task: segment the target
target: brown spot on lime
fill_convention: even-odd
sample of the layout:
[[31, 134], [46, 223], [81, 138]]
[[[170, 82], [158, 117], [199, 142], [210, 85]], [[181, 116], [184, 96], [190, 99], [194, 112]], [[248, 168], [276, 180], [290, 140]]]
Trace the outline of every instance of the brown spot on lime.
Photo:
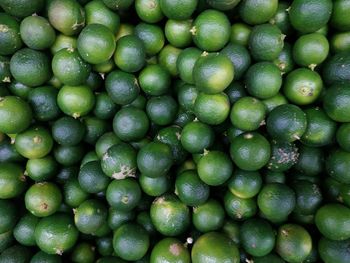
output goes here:
[[150, 9], [153, 9], [157, 7], [156, 1], [149, 1], [148, 6]]
[[196, 27], [194, 25], [190, 30], [190, 32], [193, 36], [196, 35], [197, 31]]
[[60, 257], [63, 253], [63, 250], [61, 249], [56, 248], [55, 250], [56, 254], [60, 255]]
[[287, 236], [289, 233], [290, 232], [285, 229], [282, 229], [281, 234], [285, 236]]
[[48, 204], [44, 202], [44, 203], [41, 204], [41, 208], [44, 210], [47, 210], [48, 208]]
[[39, 136], [34, 136], [33, 141], [35, 144], [38, 144], [42, 142], [42, 138]]
[[245, 135], [244, 133], [244, 138], [247, 139], [251, 139], [255, 136], [251, 133], [246, 133]]
[[0, 31], [1, 33], [5, 33], [8, 32], [9, 29], [8, 26], [1, 24], [0, 25]]
[[121, 203], [127, 204], [129, 200], [129, 197], [127, 196], [123, 196], [121, 201], [123, 202]]
[[181, 252], [182, 248], [179, 244], [171, 244], [169, 248], [170, 253], [171, 253], [176, 256], [179, 256]]

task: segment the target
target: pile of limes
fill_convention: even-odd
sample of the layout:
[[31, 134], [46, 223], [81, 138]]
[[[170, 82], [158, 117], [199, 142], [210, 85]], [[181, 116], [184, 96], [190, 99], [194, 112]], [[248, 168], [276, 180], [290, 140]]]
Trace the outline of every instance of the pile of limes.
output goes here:
[[350, 0], [0, 0], [0, 263], [108, 262], [195, 263], [304, 263], [309, 262], [350, 263]]

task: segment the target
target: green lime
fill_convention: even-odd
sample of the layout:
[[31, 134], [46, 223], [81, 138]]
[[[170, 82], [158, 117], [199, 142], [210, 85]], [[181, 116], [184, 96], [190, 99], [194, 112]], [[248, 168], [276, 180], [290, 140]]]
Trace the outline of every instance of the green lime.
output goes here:
[[135, 3], [135, 9], [139, 18], [145, 22], [148, 23], [156, 23], [160, 21], [161, 21], [164, 16], [163, 12], [162, 12], [160, 4], [160, 0], [136, 0]]
[[319, 33], [313, 33], [309, 34], [303, 35], [296, 40], [293, 47], [293, 57], [296, 63], [301, 66], [308, 67], [313, 70], [316, 66], [320, 64], [327, 58], [329, 51], [329, 44], [327, 38], [323, 35]]
[[161, 10], [167, 18], [178, 20], [182, 20], [190, 18], [192, 14], [195, 10], [197, 6], [198, 0], [159, 0], [160, 4]]
[[21, 167], [17, 164], [16, 164], [8, 162], [4, 163], [1, 163], [0, 166], [0, 198], [3, 199], [8, 199], [16, 197], [23, 193], [26, 187], [26, 182], [25, 184], [26, 179], [23, 173], [23, 171]]
[[101, 167], [104, 173], [108, 176], [118, 180], [123, 179], [127, 177], [135, 177], [136, 169], [136, 152], [134, 148], [127, 143], [117, 142], [118, 143], [113, 145], [102, 155], [101, 162]]
[[56, 254], [60, 255], [74, 246], [77, 241], [79, 233], [77, 229], [74, 224], [73, 219], [68, 214], [58, 213], [53, 214], [40, 220], [35, 229], [34, 235], [37, 246], [44, 252], [51, 254]]
[[328, 89], [326, 91], [324, 95], [323, 104], [323, 108], [329, 117], [333, 120], [339, 122], [349, 122], [350, 120], [349, 115], [347, 114], [349, 111], [350, 103], [349, 105], [350, 95], [350, 90], [346, 88], [348, 86], [344, 84], [338, 84], [332, 86]]
[[96, 99], [93, 111], [94, 115], [99, 119], [106, 120], [112, 119], [115, 114], [119, 108], [114, 102], [107, 92], [103, 92], [95, 94], [95, 99]]
[[321, 77], [318, 73], [308, 69], [300, 68], [293, 71], [288, 74], [283, 87], [283, 91], [287, 99], [293, 103], [299, 105], [305, 105], [310, 104], [317, 100], [321, 94], [323, 87], [323, 85]]
[[0, 55], [11, 55], [21, 48], [23, 44], [20, 35], [20, 25], [16, 18], [15, 18], [8, 14], [4, 13], [0, 13], [0, 19], [1, 29], [2, 29], [0, 33]]
[[115, 209], [115, 208], [110, 207], [109, 209], [108, 218], [108, 223], [109, 227], [113, 230], [115, 230], [125, 223], [126, 223], [133, 220], [135, 217], [135, 212], [133, 211], [129, 211], [127, 212]]
[[99, 230], [104, 223], [107, 219], [108, 210], [103, 202], [96, 199], [88, 199], [80, 204], [74, 211], [74, 221], [75, 225], [80, 232], [86, 234], [92, 234]]
[[143, 257], [146, 253], [149, 247], [150, 239], [149, 241], [149, 236], [145, 229], [141, 226], [137, 224], [133, 223], [126, 223], [118, 228], [114, 233], [113, 238], [113, 245], [114, 251], [116, 255], [125, 260], [131, 261], [135, 262]]
[[141, 173], [147, 176], [152, 177], [159, 177], [165, 175], [169, 170], [173, 164], [172, 154], [171, 149], [167, 144], [159, 142], [150, 142], [141, 148], [137, 155], [137, 166]]
[[253, 218], [254, 219], [249, 219], [244, 222], [241, 227], [240, 234], [240, 240], [245, 251], [251, 255], [259, 257], [268, 255], [273, 249], [275, 245], [275, 235], [274, 230], [270, 224], [266, 220]]
[[4, 250], [0, 256], [0, 262], [21, 262], [26, 263], [24, 262], [29, 262], [30, 259], [32, 254], [29, 248], [28, 247], [17, 244], [16, 244]]
[[283, 172], [289, 170], [298, 160], [299, 155], [298, 150], [298, 148], [292, 143], [287, 142], [283, 141], [278, 141], [272, 140], [271, 143], [271, 157], [267, 165], [267, 169], [277, 172]]
[[66, 48], [69, 49], [69, 48], [76, 49], [77, 47], [77, 41], [76, 37], [72, 36], [67, 36], [63, 34], [58, 34], [55, 39], [55, 42], [50, 46], [50, 50], [53, 55], [62, 49]]
[[111, 10], [104, 4], [102, 0], [94, 0], [92, 1], [88, 1], [84, 8], [85, 9], [86, 23], [87, 25], [92, 24], [101, 24], [109, 28], [114, 34], [117, 33], [120, 28], [120, 19], [119, 15]]
[[81, 142], [84, 136], [85, 132], [85, 127], [83, 123], [79, 120], [75, 119], [71, 117], [66, 116], [58, 119], [54, 122], [51, 129], [53, 138], [56, 142], [62, 145], [71, 146], [76, 145]]
[[297, 30], [302, 33], [310, 33], [314, 32], [318, 30], [327, 24], [331, 17], [332, 11], [332, 0], [294, 0], [290, 6], [289, 15], [290, 21], [293, 27]]
[[289, 103], [288, 102], [285, 96], [280, 93], [277, 93], [276, 95], [270, 98], [262, 100], [262, 101], [266, 108], [266, 112], [268, 113], [272, 111], [275, 108], [281, 105], [285, 104]]
[[190, 263], [191, 261], [190, 254], [186, 246], [180, 242], [181, 241], [175, 238], [168, 237], [162, 239], [157, 243], [156, 243], [151, 252], [150, 261], [156, 263], [169, 262], [186, 263]]
[[57, 102], [58, 90], [51, 86], [41, 86], [30, 90], [28, 94], [28, 101], [32, 109], [35, 119], [39, 121], [49, 121], [57, 119], [61, 112]]
[[350, 125], [347, 123], [342, 123], [337, 130], [336, 135], [336, 139], [341, 148], [347, 151], [350, 151], [350, 136], [349, 138], [350, 130]]
[[39, 86], [43, 84], [48, 81], [51, 76], [51, 69], [50, 62], [48, 57], [45, 53], [28, 48], [24, 48], [19, 50], [11, 57], [10, 66], [11, 73], [14, 78], [18, 81], [26, 85], [31, 86]]
[[151, 24], [144, 23], [139, 23], [135, 28], [135, 32], [133, 33], [143, 41], [146, 53], [148, 56], [152, 56], [158, 54], [163, 47], [165, 43], [165, 38], [163, 30], [160, 26]]
[[15, 141], [15, 147], [18, 152], [23, 156], [29, 159], [34, 159], [41, 158], [45, 156], [52, 150], [53, 144], [53, 140], [51, 135], [49, 131], [42, 127], [38, 126], [30, 128], [23, 132], [17, 135]]
[[226, 193], [224, 196], [224, 203], [226, 214], [232, 219], [236, 221], [242, 221], [252, 217], [256, 214], [257, 210], [257, 204], [255, 199], [253, 198], [241, 198], [233, 194], [229, 191], [226, 191]]
[[12, 134], [19, 133], [23, 131], [28, 128], [32, 120], [32, 110], [27, 102], [17, 97], [13, 96], [6, 96], [4, 97], [0, 97], [0, 131], [4, 133]]
[[292, 142], [300, 139], [305, 132], [307, 127], [307, 121], [306, 114], [298, 106], [291, 104], [283, 104], [273, 109], [268, 115], [266, 124], [269, 135], [275, 139], [280, 140], [284, 140], [290, 142]]
[[280, 69], [277, 66], [270, 62], [259, 62], [252, 65], [247, 71], [245, 77], [246, 88], [249, 93], [250, 94], [260, 99], [267, 99], [277, 95], [282, 85], [282, 77]]
[[48, 155], [48, 156], [42, 158], [36, 159], [29, 159], [27, 162], [26, 167], [26, 171], [29, 177], [33, 180], [37, 182], [40, 181], [44, 181], [50, 179], [51, 179], [55, 176], [58, 169], [58, 165], [56, 161], [55, 161], [53, 157]]
[[143, 68], [146, 61], [145, 47], [141, 39], [134, 35], [128, 35], [120, 38], [117, 42], [115, 51], [113, 56], [115, 64], [119, 68], [123, 71], [128, 72], [136, 72]]
[[121, 140], [126, 141], [136, 141], [142, 139], [146, 135], [149, 128], [149, 120], [145, 112], [135, 107], [131, 107], [123, 108], [117, 112], [113, 120], [113, 129], [115, 133]]
[[[350, 79], [349, 71], [350, 67], [350, 52], [342, 52], [338, 53], [333, 56], [329, 57], [330, 58], [324, 62], [322, 69], [323, 67], [322, 76], [324, 81], [328, 84], [333, 84], [350, 83], [349, 79]], [[329, 96], [324, 96], [327, 97]]]
[[292, 212], [295, 207], [296, 203], [296, 199], [294, 191], [288, 186], [284, 184], [280, 183], [269, 183], [265, 184], [259, 193], [257, 198], [257, 202], [259, 209], [262, 213], [265, 218], [274, 223], [280, 223], [286, 221], [288, 215]]
[[57, 102], [60, 109], [66, 114], [74, 118], [78, 118], [82, 116], [86, 115], [93, 109], [95, 102], [95, 97], [92, 91], [89, 86], [84, 85], [76, 86], [72, 86], [64, 85], [59, 91], [57, 98]]
[[188, 207], [178, 199], [175, 195], [171, 194], [166, 194], [156, 198], [151, 205], [150, 210], [150, 214], [152, 222], [159, 233], [168, 236], [176, 236], [184, 233], [190, 224], [190, 212]]
[[46, 18], [39, 16], [28, 16], [21, 21], [20, 28], [20, 34], [23, 41], [29, 48], [38, 50], [42, 50], [48, 48], [53, 45], [56, 37], [56, 33]]
[[90, 161], [92, 162], [88, 162], [82, 166], [79, 172], [78, 178], [79, 184], [84, 191], [88, 193], [97, 193], [103, 191], [107, 188], [108, 185], [110, 180], [109, 179], [103, 172], [101, 166], [100, 161]]
[[140, 89], [136, 77], [132, 74], [119, 70], [114, 70], [108, 74], [105, 83], [105, 88], [109, 96], [113, 101], [115, 103], [121, 105], [125, 105], [130, 103], [138, 97]]
[[102, 63], [108, 60], [112, 57], [115, 50], [116, 46], [115, 38], [111, 30], [105, 26], [100, 24], [91, 24], [86, 26], [78, 36], [77, 44], [77, 48], [79, 53], [84, 60], [91, 64], [97, 64]]
[[301, 139], [302, 143], [306, 145], [314, 147], [318, 147], [328, 145], [334, 141], [334, 137], [336, 132], [336, 123], [330, 118], [327, 115], [321, 108], [315, 107], [317, 108], [310, 108], [305, 110], [307, 121], [307, 125], [306, 130]]
[[235, 263], [240, 262], [240, 254], [237, 247], [232, 240], [227, 237], [223, 234], [218, 232], [210, 232], [200, 236], [195, 242], [192, 249], [191, 254], [191, 258], [193, 263], [209, 262], [212, 260], [220, 262]]
[[267, 22], [276, 14], [278, 6], [278, 0], [265, 1], [261, 0], [247, 0], [242, 2], [239, 6], [239, 16], [240, 14], [242, 20], [248, 24], [253, 25], [266, 23]]
[[85, 83], [89, 76], [91, 70], [91, 66], [82, 59], [79, 54], [75, 49], [71, 48], [65, 48], [55, 53], [55, 54], [52, 60], [52, 69], [54, 74], [62, 83], [66, 85], [77, 86]]
[[348, 167], [349, 163], [348, 161], [350, 157], [350, 153], [341, 149], [335, 149], [329, 153], [328, 157], [326, 160], [326, 169], [329, 175], [333, 178], [340, 182], [345, 184], [349, 184], [350, 182], [350, 175]]
[[1, 213], [0, 220], [1, 225], [0, 226], [0, 233], [4, 233], [8, 231], [13, 230], [19, 218], [18, 213], [13, 202], [10, 200], [6, 200], [0, 199], [0, 209]]
[[318, 147], [314, 147], [304, 146], [305, 145], [297, 147], [299, 148], [299, 157], [297, 162], [294, 166], [295, 169], [303, 174], [313, 176], [315, 176], [319, 174], [323, 171], [324, 161], [324, 154], [322, 150]]
[[230, 154], [233, 161], [240, 169], [248, 171], [254, 171], [258, 170], [267, 164], [270, 158], [271, 153], [270, 144], [268, 140], [264, 136], [259, 133], [252, 132], [250, 133], [244, 133], [234, 138], [230, 146]]
[[286, 224], [279, 227], [276, 239], [276, 251], [282, 258], [288, 262], [303, 262], [307, 258], [311, 251], [312, 247], [312, 240], [310, 235], [306, 229], [299, 225], [293, 224]]
[[192, 20], [174, 20], [170, 19], [166, 22], [164, 29], [166, 38], [169, 42], [172, 45], [178, 48], [183, 48], [189, 46], [192, 42], [192, 36], [190, 31], [192, 27]]
[[181, 143], [182, 145], [185, 149], [186, 150], [191, 153], [203, 153], [204, 149], [208, 149], [214, 142], [214, 133], [211, 127], [208, 125], [204, 123], [197, 121], [193, 121], [184, 126], [184, 127], [181, 134]]
[[294, 69], [295, 65], [295, 63], [293, 59], [292, 48], [291, 44], [290, 44], [287, 42], [285, 42], [282, 50], [279, 54], [277, 58], [273, 60], [273, 63], [279, 68], [282, 73], [288, 73]]
[[164, 96], [153, 97], [148, 100], [146, 106], [146, 110], [147, 114], [151, 121], [157, 125], [159, 125], [163, 126], [171, 124], [175, 119], [178, 112], [178, 107], [177, 103], [173, 97], [166, 95], [162, 95]]
[[114, 208], [118, 210], [127, 212], [133, 210], [137, 206], [141, 199], [141, 189], [138, 182], [132, 178], [126, 178], [119, 180], [113, 180], [108, 186], [106, 193], [106, 198], [109, 205]]
[[245, 46], [238, 44], [230, 43], [224, 47], [221, 51], [221, 54], [226, 55], [231, 61], [233, 65], [234, 71], [234, 79], [237, 80], [241, 79], [247, 70], [251, 63], [251, 58], [250, 54], [248, 50]]
[[71, 207], [75, 208], [77, 207], [86, 200], [88, 199], [89, 195], [89, 194], [82, 189], [77, 178], [71, 178], [66, 181], [63, 186], [63, 190], [62, 192], [64, 200], [64, 203]]
[[139, 77], [139, 81], [141, 89], [147, 94], [155, 96], [156, 95], [162, 95], [169, 91], [171, 78], [165, 67], [164, 67], [160, 65], [156, 64], [154, 65], [149, 65], [144, 68], [140, 73]]
[[321, 258], [325, 263], [330, 263], [334, 261], [341, 263], [345, 263], [349, 261], [350, 259], [350, 254], [348, 250], [348, 246], [350, 245], [350, 239], [343, 241], [334, 241], [323, 237], [319, 240], [318, 247], [318, 251]]
[[176, 68], [177, 59], [182, 50], [173, 46], [169, 44], [165, 46], [164, 46], [160, 52], [159, 51], [158, 58], [159, 64], [165, 68], [172, 76], [176, 76], [178, 75], [177, 66]]
[[176, 164], [182, 164], [187, 156], [187, 152], [186, 151], [183, 147], [181, 143], [181, 136], [182, 128], [178, 126], [174, 125], [163, 128], [163, 129], [159, 130], [159, 131], [153, 140], [158, 141], [166, 144], [171, 148], [173, 159], [175, 163]]
[[350, 50], [349, 46], [350, 42], [350, 33], [348, 32], [341, 32], [333, 35], [331, 39], [329, 40], [330, 42], [330, 49], [335, 53], [345, 52], [349, 52]]
[[203, 157], [201, 157], [197, 165], [197, 170], [199, 177], [202, 181], [208, 185], [213, 186], [221, 185], [225, 183], [231, 176], [233, 171], [233, 166], [231, 161], [228, 155], [223, 152], [219, 151], [209, 151], [204, 153]]
[[234, 67], [230, 59], [223, 55], [222, 54], [214, 53], [211, 54], [203, 53], [199, 59], [196, 62], [193, 68], [193, 76], [194, 82], [200, 91], [210, 94], [215, 94], [221, 92], [227, 88], [232, 81], [234, 77]]
[[228, 118], [230, 111], [230, 104], [228, 96], [223, 92], [215, 94], [207, 94], [203, 92], [200, 92], [197, 97], [194, 106], [194, 112], [198, 119], [202, 122], [211, 125], [217, 125], [222, 123]]
[[229, 180], [227, 184], [228, 188], [231, 192], [233, 194], [239, 197], [240, 198], [251, 198], [257, 195], [259, 192], [262, 186], [263, 181], [261, 176], [259, 172], [255, 171], [246, 171], [238, 169], [233, 172], [232, 176]]
[[120, 139], [112, 132], [108, 132], [104, 134], [97, 140], [95, 147], [95, 150], [97, 155], [101, 160], [103, 156], [106, 153], [109, 148], [116, 144], [120, 143]]
[[266, 108], [264, 104], [259, 100], [255, 98], [246, 96], [240, 99], [233, 104], [230, 115], [231, 122], [235, 127], [244, 131], [253, 131], [259, 128], [264, 122], [265, 117], [266, 113]]
[[170, 176], [164, 175], [166, 176], [156, 177], [155, 178], [146, 176], [142, 173], [139, 177], [139, 183], [141, 188], [143, 192], [150, 196], [159, 196], [163, 194], [169, 190], [171, 186]]
[[71, 253], [70, 257], [72, 261], [72, 262], [83, 263], [93, 263], [95, 258], [95, 247], [90, 244], [86, 242], [81, 242], [75, 246]]
[[206, 233], [212, 231], [219, 230], [223, 226], [225, 217], [225, 213], [224, 209], [221, 204], [221, 203], [214, 199], [209, 199], [204, 203], [194, 207], [192, 215], [192, 222], [195, 228], [202, 233]]
[[41, 217], [46, 217], [55, 213], [58, 209], [61, 204], [62, 200], [62, 195], [60, 190], [55, 184], [48, 182], [41, 182], [33, 185], [26, 191], [25, 196], [25, 205], [27, 210], [31, 212], [34, 216]]
[[80, 32], [85, 25], [85, 14], [84, 10], [81, 5], [77, 1], [71, 0], [53, 0], [49, 2], [47, 7], [48, 11], [48, 16], [50, 24], [57, 30], [65, 35], [70, 36], [75, 35]]
[[289, 17], [288, 8], [290, 5], [290, 3], [286, 1], [279, 1], [278, 4], [277, 12], [275, 14], [269, 21], [270, 23], [278, 26], [283, 33], [287, 35], [293, 33], [292, 28]]
[[184, 49], [179, 55], [177, 61], [177, 69], [179, 73], [180, 78], [187, 83], [192, 84], [196, 83], [195, 82], [193, 75], [194, 66], [196, 62], [200, 57], [202, 53], [198, 48], [192, 47], [191, 47]]
[[350, 10], [350, 5], [347, 0], [339, 0], [334, 2], [333, 3], [332, 15], [330, 21], [330, 22], [333, 27], [338, 30], [342, 31], [346, 31], [350, 30], [350, 20], [347, 14]]
[[323, 199], [320, 187], [316, 184], [309, 182], [305, 180], [297, 180], [292, 186], [296, 194], [296, 206], [293, 212], [294, 212], [306, 215], [312, 215], [316, 213], [317, 209], [321, 206]]
[[284, 36], [281, 31], [277, 26], [269, 24], [262, 24], [256, 26], [253, 28], [249, 38], [249, 47], [253, 58], [258, 61], [272, 61], [278, 58], [279, 54], [283, 50], [285, 34]]
[[195, 170], [185, 170], [176, 177], [175, 186], [175, 193], [183, 203], [189, 206], [193, 206], [194, 207], [202, 204], [206, 202], [209, 197], [210, 189], [206, 183], [202, 181]]
[[244, 46], [248, 46], [249, 37], [251, 32], [251, 27], [244, 23], [234, 23], [231, 28], [230, 41], [231, 42], [235, 44], [239, 44]]
[[69, 166], [77, 164], [81, 161], [84, 156], [85, 151], [84, 147], [82, 143], [72, 146], [68, 146], [58, 145], [54, 148], [53, 152], [55, 158], [58, 163], [64, 166]]
[[192, 26], [191, 32], [193, 36], [193, 41], [200, 49], [208, 51], [217, 51], [223, 48], [228, 42], [230, 37], [230, 33], [231, 29], [230, 22], [225, 14], [216, 10], [210, 9], [204, 11], [197, 16], [193, 23], [193, 28]]

